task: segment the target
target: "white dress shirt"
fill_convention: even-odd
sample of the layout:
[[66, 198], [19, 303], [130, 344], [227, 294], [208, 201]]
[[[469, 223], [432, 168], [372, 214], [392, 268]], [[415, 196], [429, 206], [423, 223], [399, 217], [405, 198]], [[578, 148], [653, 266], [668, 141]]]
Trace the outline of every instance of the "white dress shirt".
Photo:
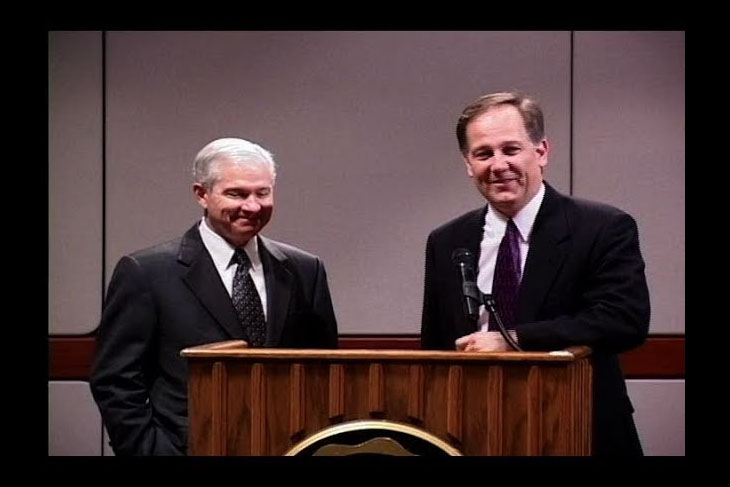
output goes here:
[[[478, 265], [477, 286], [481, 292], [487, 294], [491, 294], [494, 274], [499, 247], [506, 230], [506, 226], [509, 219], [488, 203], [489, 208], [486, 213], [482, 240], [480, 246], [480, 256]], [[521, 276], [523, 272], [529, 249], [530, 237], [533, 226], [544, 196], [545, 188], [543, 183], [537, 193], [528, 204], [513, 217], [519, 236]], [[481, 305], [478, 322], [481, 331], [487, 331], [489, 314]]]
[[[232, 291], [233, 279], [238, 265], [230, 262], [236, 249], [210, 228], [204, 217], [199, 226], [200, 235], [204, 245], [210, 254], [227, 292], [231, 297]], [[261, 300], [265, 319], [267, 315], [267, 298], [264, 273], [258, 250], [258, 242], [255, 236], [243, 247], [252, 264], [249, 271]]]

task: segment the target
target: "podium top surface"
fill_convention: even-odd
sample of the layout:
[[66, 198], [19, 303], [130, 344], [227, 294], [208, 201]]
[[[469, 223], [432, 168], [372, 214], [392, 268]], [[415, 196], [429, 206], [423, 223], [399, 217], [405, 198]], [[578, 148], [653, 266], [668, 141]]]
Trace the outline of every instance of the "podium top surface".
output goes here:
[[294, 349], [272, 348], [249, 348], [242, 340], [232, 340], [187, 348], [181, 351], [181, 356], [190, 359], [247, 359], [270, 360], [315, 360], [348, 361], [369, 360], [439, 362], [443, 361], [476, 362], [572, 362], [588, 356], [591, 351], [587, 346], [571, 347], [564, 350], [524, 352], [511, 351], [507, 352], [470, 352], [415, 350], [330, 349]]

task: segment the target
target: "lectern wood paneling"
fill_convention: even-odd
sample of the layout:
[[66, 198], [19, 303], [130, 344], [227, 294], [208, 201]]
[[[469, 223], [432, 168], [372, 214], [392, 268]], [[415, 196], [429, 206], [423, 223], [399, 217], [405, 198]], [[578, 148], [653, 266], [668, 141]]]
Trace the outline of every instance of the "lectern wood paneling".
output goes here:
[[283, 455], [299, 442], [327, 427], [348, 421], [378, 419], [411, 425], [428, 432], [466, 455], [589, 455], [591, 447], [592, 370], [588, 358], [590, 350], [584, 346], [553, 352], [468, 353], [402, 350], [327, 350], [249, 349], [238, 340], [188, 348], [181, 353], [189, 361], [189, 455]]

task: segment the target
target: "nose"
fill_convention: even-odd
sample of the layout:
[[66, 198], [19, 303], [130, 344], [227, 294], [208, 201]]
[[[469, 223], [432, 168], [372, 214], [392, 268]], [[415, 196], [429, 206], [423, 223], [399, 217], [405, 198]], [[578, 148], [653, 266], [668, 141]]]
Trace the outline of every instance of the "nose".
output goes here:
[[261, 204], [254, 195], [250, 195], [250, 196], [242, 201], [241, 208], [244, 212], [254, 213], [258, 212], [261, 208]]
[[510, 169], [511, 166], [510, 161], [508, 156], [502, 154], [494, 155], [494, 159], [492, 165], [492, 171], [502, 171]]

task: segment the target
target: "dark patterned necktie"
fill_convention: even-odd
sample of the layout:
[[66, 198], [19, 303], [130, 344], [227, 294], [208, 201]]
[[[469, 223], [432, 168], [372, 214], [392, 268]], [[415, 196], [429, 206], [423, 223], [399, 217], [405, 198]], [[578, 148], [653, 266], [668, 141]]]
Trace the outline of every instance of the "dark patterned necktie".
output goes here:
[[251, 266], [250, 260], [244, 250], [237, 248], [231, 261], [238, 264], [233, 280], [232, 293], [232, 301], [239, 320], [244, 330], [248, 344], [252, 347], [260, 347], [264, 344], [266, 332], [266, 324], [261, 301], [252, 278], [249, 273]]
[[[513, 329], [516, 323], [517, 309], [517, 302], [521, 271], [520, 258], [519, 233], [512, 219], [509, 219], [505, 233], [499, 247], [495, 268], [492, 289], [492, 293], [497, 311], [507, 329]], [[488, 327], [489, 331], [498, 330], [496, 320], [490, 318]]]

